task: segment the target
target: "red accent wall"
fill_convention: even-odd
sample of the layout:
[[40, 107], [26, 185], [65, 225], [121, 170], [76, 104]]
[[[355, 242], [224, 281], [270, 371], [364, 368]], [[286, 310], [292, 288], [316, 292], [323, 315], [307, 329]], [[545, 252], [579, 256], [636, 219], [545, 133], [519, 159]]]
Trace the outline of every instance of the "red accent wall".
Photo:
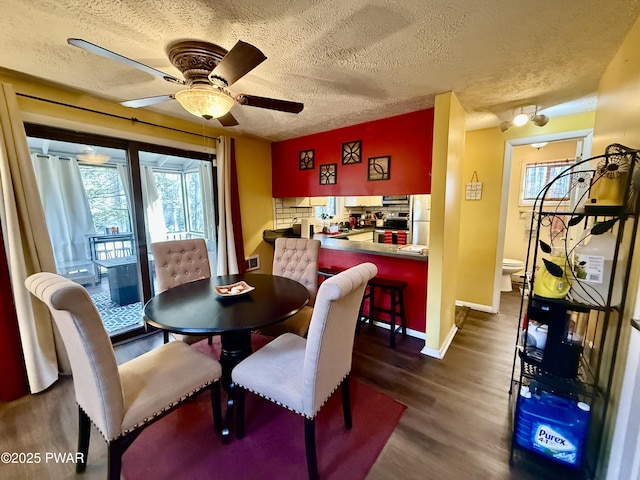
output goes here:
[[[285, 197], [414, 194], [431, 192], [431, 175], [434, 113], [433, 108], [393, 117], [288, 140], [272, 143], [272, 194], [274, 198]], [[389, 180], [367, 181], [368, 157], [391, 156], [390, 167], [390, 176]], [[362, 163], [342, 165], [342, 143], [362, 140]], [[319, 164], [337, 164], [337, 180], [335, 185], [319, 185]], [[315, 161], [313, 170], [299, 170], [299, 151], [314, 149]]]
[[[378, 269], [378, 276], [406, 281], [408, 285], [405, 291], [405, 312], [407, 327], [422, 333], [426, 332], [426, 310], [428, 263], [420, 260], [414, 260], [402, 258], [352, 252], [325, 248], [321, 248], [319, 254], [319, 269], [330, 268], [340, 270], [348, 268], [364, 262], [374, 263]], [[376, 296], [376, 305], [388, 307], [389, 303], [388, 294], [384, 297]]]

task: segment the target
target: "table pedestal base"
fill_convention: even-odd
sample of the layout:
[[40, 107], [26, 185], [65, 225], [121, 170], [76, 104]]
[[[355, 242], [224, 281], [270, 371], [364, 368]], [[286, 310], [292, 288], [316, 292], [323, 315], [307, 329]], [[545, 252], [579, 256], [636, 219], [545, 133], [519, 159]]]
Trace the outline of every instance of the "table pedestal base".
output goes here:
[[231, 380], [231, 370], [241, 361], [252, 353], [251, 340], [251, 332], [247, 331], [241, 331], [237, 332], [226, 332], [221, 335], [221, 347], [220, 363], [222, 367], [222, 385], [224, 389], [228, 391]]
[[221, 346], [220, 363], [222, 367], [222, 372], [221, 385], [228, 393], [227, 406], [224, 424], [222, 428], [222, 441], [226, 444], [230, 441], [231, 431], [233, 425], [234, 403], [231, 375], [233, 368], [252, 353], [251, 340], [251, 332], [247, 331], [239, 332], [226, 332], [221, 335]]

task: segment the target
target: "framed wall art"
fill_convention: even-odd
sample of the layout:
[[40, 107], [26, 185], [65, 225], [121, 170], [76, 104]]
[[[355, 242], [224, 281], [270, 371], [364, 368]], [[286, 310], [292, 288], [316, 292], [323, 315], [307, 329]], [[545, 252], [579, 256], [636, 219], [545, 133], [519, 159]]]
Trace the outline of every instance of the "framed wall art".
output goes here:
[[337, 176], [337, 164], [321, 164], [320, 167], [319, 181], [320, 185], [329, 185], [336, 184]]
[[299, 152], [299, 170], [310, 170], [314, 169], [314, 150], [313, 149], [309, 150], [304, 150]]
[[381, 156], [379, 157], [373, 157], [368, 159], [368, 180], [372, 181], [377, 180], [389, 180], [390, 176], [390, 156]]
[[354, 164], [362, 162], [361, 149], [362, 143], [360, 139], [355, 141], [347, 142], [342, 144], [342, 164]]

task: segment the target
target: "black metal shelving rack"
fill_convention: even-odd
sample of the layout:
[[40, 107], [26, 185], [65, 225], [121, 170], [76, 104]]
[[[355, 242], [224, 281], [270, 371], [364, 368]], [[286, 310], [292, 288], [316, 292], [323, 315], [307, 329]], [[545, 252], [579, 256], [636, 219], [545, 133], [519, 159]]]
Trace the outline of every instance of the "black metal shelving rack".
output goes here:
[[[590, 406], [589, 422], [580, 462], [576, 465], [569, 465], [559, 462], [578, 478], [594, 478], [608, 409], [624, 309], [626, 293], [638, 224], [640, 181], [640, 152], [618, 144], [608, 146], [604, 155], [579, 161], [567, 168], [543, 188], [534, 204], [526, 262], [525, 283], [522, 294], [513, 361], [510, 389], [513, 426], [510, 457], [510, 463], [514, 462], [516, 453], [524, 451], [536, 458], [548, 460], [543, 454], [533, 452], [517, 442], [517, 435], [522, 413], [521, 387], [526, 386], [537, 392], [544, 392], [577, 402], [584, 402]], [[542, 269], [570, 283], [579, 281], [571, 263], [576, 245], [588, 235], [603, 234], [606, 230], [615, 233], [616, 240], [607, 298], [592, 297], [590, 304], [574, 301], [570, 291], [559, 298], [547, 298], [536, 294], [536, 277]], [[624, 185], [624, 204], [607, 206], [588, 203], [590, 191], [600, 180], [620, 177]], [[558, 341], [566, 333], [571, 316], [584, 315], [588, 317], [588, 326], [579, 348], [567, 344], [558, 349]], [[548, 328], [547, 343], [542, 350], [531, 346], [526, 332], [530, 320], [538, 321]], [[561, 181], [568, 182], [573, 208], [564, 211], [557, 200], [549, 200], [554, 184]], [[616, 282], [622, 282], [621, 299], [619, 305], [611, 305]], [[549, 259], [553, 252], [555, 257], [558, 251], [567, 264], [555, 267]], [[622, 254], [625, 259], [625, 265], [617, 265]], [[549, 239], [541, 237], [549, 229]], [[555, 220], [555, 234], [550, 228]], [[557, 233], [559, 222], [562, 226], [561, 232]]]

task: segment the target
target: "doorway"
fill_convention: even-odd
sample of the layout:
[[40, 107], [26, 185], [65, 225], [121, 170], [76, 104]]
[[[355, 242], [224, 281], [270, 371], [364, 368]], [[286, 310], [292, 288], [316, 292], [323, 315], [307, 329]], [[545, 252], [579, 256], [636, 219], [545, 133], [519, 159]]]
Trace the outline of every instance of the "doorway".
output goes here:
[[216, 227], [215, 172], [214, 158], [205, 154], [32, 125], [26, 125], [28, 142], [54, 253], [57, 273], [85, 286], [101, 316], [104, 326], [114, 343], [145, 333], [148, 327], [144, 324], [142, 307], [155, 292], [153, 263], [148, 246], [151, 242], [194, 237], [205, 238], [211, 252], [210, 259], [215, 266]]
[[[583, 159], [591, 156], [591, 150], [593, 131], [591, 129], [507, 140], [505, 144], [505, 151], [499, 225], [498, 242], [496, 253], [496, 269], [494, 277], [494, 293], [492, 303], [492, 311], [498, 311], [500, 303], [503, 258], [515, 258], [525, 261], [528, 235], [525, 231], [527, 219], [526, 214], [526, 205], [520, 203], [520, 181], [522, 177], [521, 162], [516, 166], [514, 162], [519, 149], [529, 149], [533, 152], [535, 148], [530, 145], [548, 142], [575, 146], [574, 152], [572, 156], [575, 159]], [[548, 149], [549, 157], [555, 156], [553, 149]], [[544, 158], [544, 146], [539, 152], [543, 152], [540, 158]], [[548, 160], [559, 160], [556, 158], [548, 158]]]

